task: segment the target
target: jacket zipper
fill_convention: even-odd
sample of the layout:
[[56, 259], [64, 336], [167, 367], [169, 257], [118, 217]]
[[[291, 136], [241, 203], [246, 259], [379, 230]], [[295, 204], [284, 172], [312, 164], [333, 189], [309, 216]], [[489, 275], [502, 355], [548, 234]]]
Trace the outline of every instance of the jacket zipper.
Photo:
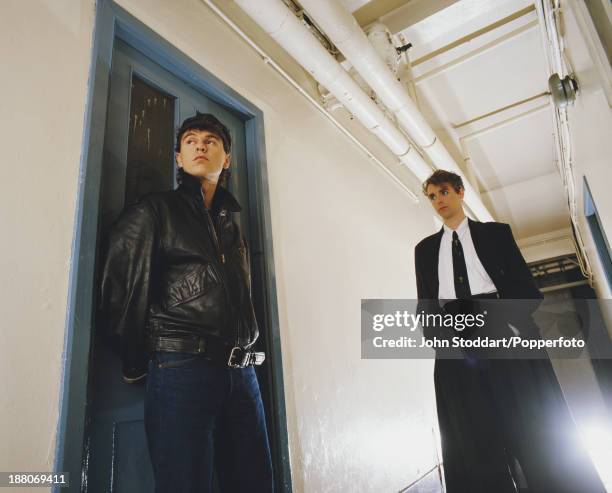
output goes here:
[[[224, 253], [222, 253], [219, 240], [211, 218], [209, 210], [205, 207], [204, 196], [202, 190], [200, 190], [200, 196], [202, 200], [201, 206], [204, 211], [208, 232], [212, 235], [219, 261], [221, 265], [221, 271], [224, 272], [225, 257]], [[220, 274], [225, 295], [227, 309], [230, 310], [231, 306], [226, 279], [226, 276]], [[240, 327], [238, 323], [235, 338], [235, 346], [238, 346], [240, 341]]]

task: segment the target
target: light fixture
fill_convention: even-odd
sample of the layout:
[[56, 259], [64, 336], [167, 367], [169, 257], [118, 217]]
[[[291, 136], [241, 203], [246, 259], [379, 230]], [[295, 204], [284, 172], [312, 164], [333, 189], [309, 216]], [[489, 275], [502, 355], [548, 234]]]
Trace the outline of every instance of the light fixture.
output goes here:
[[569, 75], [562, 79], [560, 77], [556, 72], [549, 77], [548, 82], [549, 89], [554, 103], [557, 108], [563, 108], [573, 104], [576, 98], [576, 94], [578, 90], [578, 84], [575, 78]]

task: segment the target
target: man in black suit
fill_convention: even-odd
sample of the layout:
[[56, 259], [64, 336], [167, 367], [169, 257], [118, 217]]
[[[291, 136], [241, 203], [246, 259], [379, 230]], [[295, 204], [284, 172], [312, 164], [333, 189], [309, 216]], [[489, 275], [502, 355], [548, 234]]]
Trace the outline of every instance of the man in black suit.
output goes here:
[[[543, 493], [601, 493], [605, 490], [591, 461], [579, 441], [578, 434], [549, 360], [545, 359], [485, 359], [472, 355], [459, 359], [446, 359], [438, 352], [434, 372], [434, 378], [447, 493], [501, 493], [523, 491]], [[415, 266], [419, 305], [429, 311], [456, 312], [479, 301], [492, 304], [498, 299], [512, 299], [513, 319], [525, 321], [526, 306], [529, 313], [542, 297], [520, 252], [508, 225], [494, 222], [482, 223], [467, 219], [463, 210], [464, 187], [460, 175], [438, 169], [423, 185], [423, 191], [444, 222], [443, 229], [419, 242], [415, 249]], [[436, 337], [446, 338], [461, 334], [450, 328], [438, 328]], [[496, 331], [518, 330], [496, 319]], [[483, 327], [486, 336], [493, 328], [490, 324]], [[518, 322], [519, 327], [528, 327], [527, 323]]]

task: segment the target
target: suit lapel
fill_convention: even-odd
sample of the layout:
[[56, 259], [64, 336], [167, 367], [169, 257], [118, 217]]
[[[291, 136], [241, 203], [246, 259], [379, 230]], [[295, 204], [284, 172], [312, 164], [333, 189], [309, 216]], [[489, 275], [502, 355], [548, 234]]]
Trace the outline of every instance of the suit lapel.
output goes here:
[[[494, 249], [494, 243], [491, 238], [487, 237], [485, 224], [480, 222], [473, 221], [468, 218], [468, 225], [470, 229], [470, 233], [476, 253], [485, 270], [498, 289], [500, 285], [500, 281], [497, 258], [497, 253]], [[444, 230], [443, 226], [433, 238], [430, 249], [429, 264], [427, 271], [431, 273], [430, 277], [432, 293], [434, 297], [438, 297], [439, 287], [439, 275], [438, 271], [440, 247]]]
[[498, 286], [498, 280], [495, 256], [496, 252], [492, 250], [493, 243], [487, 237], [484, 230], [484, 223], [472, 221], [472, 220], [468, 218], [468, 223], [475, 250], [479, 259], [487, 273], [496, 286]]

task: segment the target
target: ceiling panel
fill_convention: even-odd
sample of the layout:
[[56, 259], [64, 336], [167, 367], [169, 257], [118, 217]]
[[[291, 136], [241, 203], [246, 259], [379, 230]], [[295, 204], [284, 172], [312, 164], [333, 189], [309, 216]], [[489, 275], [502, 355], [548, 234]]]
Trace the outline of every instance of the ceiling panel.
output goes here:
[[[452, 4], [425, 18], [421, 19], [419, 15], [418, 2], [407, 2], [405, 6], [385, 16], [382, 20], [392, 32], [403, 35], [413, 46], [410, 51], [411, 59], [415, 60], [419, 58], [486, 27], [533, 4], [532, 0], [461, 0]], [[427, 1], [432, 4], [433, 0]]]
[[511, 185], [554, 172], [555, 168], [553, 162], [554, 157], [552, 131], [552, 118], [549, 107], [545, 108], [499, 127], [494, 128], [474, 137], [465, 139], [465, 148], [480, 179], [484, 191], [494, 190], [504, 186]]
[[437, 106], [443, 109], [446, 119], [449, 123], [456, 125], [541, 93], [547, 90], [547, 80], [539, 33], [536, 27], [490, 49], [438, 73], [431, 77], [418, 81], [416, 89], [426, 97], [439, 99]]
[[351, 12], [354, 12], [370, 2], [370, 0], [340, 0], [340, 2], [345, 8]]
[[553, 173], [490, 192], [482, 195], [483, 202], [489, 207], [498, 221], [511, 224], [516, 238], [525, 238], [569, 227], [569, 220], [567, 202], [559, 174]]

